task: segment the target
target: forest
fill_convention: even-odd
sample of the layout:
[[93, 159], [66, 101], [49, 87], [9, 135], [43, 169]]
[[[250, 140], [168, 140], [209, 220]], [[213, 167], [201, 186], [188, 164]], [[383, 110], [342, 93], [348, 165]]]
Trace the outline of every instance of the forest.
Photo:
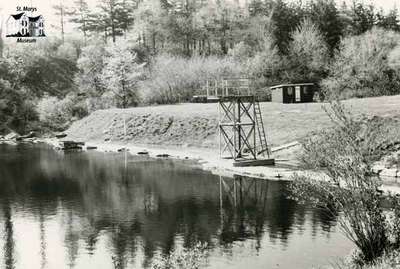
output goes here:
[[[261, 100], [268, 101], [270, 97], [268, 87], [279, 83], [313, 82], [319, 86], [318, 100], [358, 98], [400, 94], [400, 18], [397, 8], [387, 11], [358, 0], [354, 0], [350, 3], [337, 4], [334, 0], [286, 1], [280, 0], [254, 0], [244, 3], [237, 1], [174, 0], [99, 0], [96, 7], [92, 7], [84, 0], [76, 0], [73, 6], [56, 5], [52, 8], [59, 19], [56, 35], [49, 35], [33, 44], [18, 44], [6, 38], [0, 38], [0, 133], [6, 133], [12, 130], [22, 133], [33, 130], [43, 132], [64, 130], [74, 121], [96, 110], [102, 109], [189, 102], [194, 95], [202, 93], [202, 88], [206, 80], [217, 80], [224, 77], [242, 77], [251, 78]], [[67, 25], [74, 25], [76, 34], [70, 34], [65, 31]]]

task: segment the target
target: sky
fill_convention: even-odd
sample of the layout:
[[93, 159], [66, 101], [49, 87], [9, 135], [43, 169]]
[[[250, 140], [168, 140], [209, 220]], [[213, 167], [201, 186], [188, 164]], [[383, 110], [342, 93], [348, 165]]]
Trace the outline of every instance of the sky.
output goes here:
[[[31, 15], [42, 15], [45, 19], [45, 24], [47, 33], [57, 34], [57, 28], [60, 24], [59, 19], [54, 13], [52, 6], [56, 5], [60, 3], [60, 1], [66, 6], [72, 6], [73, 0], [4, 0], [0, 0], [0, 20], [6, 21], [10, 14], [14, 14], [17, 13], [16, 8], [18, 6], [31, 6], [35, 7], [39, 10]], [[366, 0], [363, 2], [369, 3], [369, 2], [373, 3], [377, 8], [382, 7], [385, 11], [389, 10], [396, 5], [400, 9], [400, 0]], [[95, 7], [98, 0], [87, 0], [87, 1], [91, 7]], [[67, 23], [66, 28], [66, 32], [73, 32], [73, 26]], [[340, 3], [344, 0], [336, 0]], [[351, 2], [351, 0], [346, 0], [347, 2]], [[299, 1], [297, 0], [288, 0], [291, 1]]]

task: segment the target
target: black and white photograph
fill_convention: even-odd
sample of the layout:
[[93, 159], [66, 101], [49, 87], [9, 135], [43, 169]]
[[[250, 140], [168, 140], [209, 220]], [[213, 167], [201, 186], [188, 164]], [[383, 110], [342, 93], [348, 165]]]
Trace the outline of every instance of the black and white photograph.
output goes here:
[[385, 269], [400, 268], [400, 0], [0, 0], [0, 269]]

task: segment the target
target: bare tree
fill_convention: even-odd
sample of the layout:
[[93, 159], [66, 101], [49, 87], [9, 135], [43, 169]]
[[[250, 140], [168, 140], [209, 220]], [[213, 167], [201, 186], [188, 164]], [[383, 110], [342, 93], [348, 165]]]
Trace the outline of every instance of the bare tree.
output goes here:
[[74, 0], [75, 8], [73, 15], [73, 19], [72, 17], [71, 21], [80, 25], [78, 28], [82, 31], [84, 38], [85, 45], [86, 44], [88, 32], [89, 12], [89, 8], [87, 2], [84, 0], [76, 0], [75, 2]]
[[54, 5], [53, 8], [55, 10], [55, 14], [59, 16], [60, 16], [60, 26], [62, 43], [64, 43], [65, 27], [65, 16], [68, 16], [73, 15], [73, 12], [69, 10], [69, 8], [64, 6], [61, 0], [59, 5]]

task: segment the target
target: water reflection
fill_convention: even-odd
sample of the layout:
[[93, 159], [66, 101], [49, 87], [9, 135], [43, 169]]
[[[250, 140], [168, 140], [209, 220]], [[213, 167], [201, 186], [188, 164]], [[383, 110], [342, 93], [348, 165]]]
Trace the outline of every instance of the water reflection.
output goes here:
[[15, 267], [14, 249], [15, 245], [14, 240], [13, 224], [12, 220], [10, 202], [6, 198], [2, 203], [3, 207], [2, 207], [4, 223], [4, 235], [5, 233], [3, 252], [4, 250], [4, 260], [5, 268], [8, 269], [14, 269]]
[[[238, 177], [233, 179], [210, 175], [185, 162], [164, 161], [141, 157], [133, 157], [126, 154], [80, 153], [58, 153], [44, 146], [21, 145], [17, 147], [0, 146], [0, 190], [1, 218], [4, 234], [2, 257], [5, 268], [25, 268], [24, 264], [30, 264], [29, 268], [132, 268], [149, 267], [155, 254], [168, 253], [176, 247], [191, 247], [200, 241], [207, 242], [210, 248], [210, 267], [236, 267], [228, 262], [236, 255], [237, 249], [245, 249], [249, 256], [256, 255], [269, 260], [273, 265], [280, 264], [284, 269], [285, 263], [279, 256], [285, 253], [299, 258], [307, 254], [302, 248], [310, 248], [310, 240], [316, 244], [322, 257], [311, 258], [304, 265], [326, 261], [330, 256], [347, 254], [350, 244], [338, 235], [335, 220], [326, 216], [322, 211], [301, 206], [286, 198], [286, 184]], [[332, 251], [332, 246], [339, 243], [346, 248]], [[258, 267], [255, 261], [252, 268]], [[298, 269], [299, 263], [293, 263]], [[292, 250], [295, 245], [301, 246]], [[29, 236], [31, 240], [23, 240]], [[14, 220], [19, 224], [15, 227]]]

